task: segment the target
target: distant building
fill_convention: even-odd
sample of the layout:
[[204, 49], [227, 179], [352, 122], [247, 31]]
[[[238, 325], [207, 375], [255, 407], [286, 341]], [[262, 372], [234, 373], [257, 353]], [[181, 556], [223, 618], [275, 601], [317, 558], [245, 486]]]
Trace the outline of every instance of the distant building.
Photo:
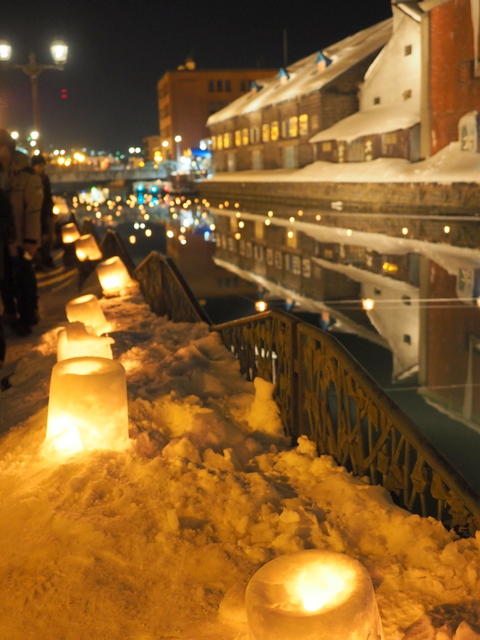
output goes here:
[[161, 153], [162, 148], [161, 145], [161, 137], [158, 135], [151, 135], [153, 136], [148, 136], [143, 139], [145, 160], [152, 162], [156, 159], [156, 154]]
[[291, 168], [304, 166], [314, 160], [314, 147], [309, 141], [312, 135], [331, 126], [338, 121], [359, 110], [358, 85], [376, 55], [390, 38], [392, 31], [392, 20], [386, 20], [307, 57], [281, 70], [274, 78], [257, 82], [251, 91], [209, 118], [208, 124], [214, 143], [214, 160], [217, 171], [229, 170]]
[[158, 82], [158, 98], [159, 128], [162, 141], [168, 141], [167, 155], [174, 158], [177, 150], [176, 136], [181, 136], [182, 140], [178, 145], [178, 151], [198, 146], [200, 141], [208, 137], [206, 122], [209, 116], [247, 92], [254, 78], [271, 77], [277, 71], [270, 69], [221, 69], [197, 70], [194, 60], [187, 60], [187, 62], [176, 70], [167, 71]]

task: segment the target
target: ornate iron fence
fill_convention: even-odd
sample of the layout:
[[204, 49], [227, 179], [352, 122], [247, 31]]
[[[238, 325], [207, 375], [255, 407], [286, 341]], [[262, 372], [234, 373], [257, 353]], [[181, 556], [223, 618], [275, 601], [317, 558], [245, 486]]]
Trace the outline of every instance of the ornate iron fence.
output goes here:
[[379, 483], [389, 490], [398, 504], [415, 513], [436, 518], [463, 535], [472, 534], [480, 527], [480, 499], [464, 480], [421, 434], [415, 424], [395, 405], [333, 336], [282, 312], [271, 311], [213, 326], [193, 295], [172, 260], [153, 252], [137, 268], [136, 273], [146, 300], [157, 314], [167, 315], [173, 321], [202, 321], [210, 324], [211, 330], [219, 331], [225, 345], [239, 360], [241, 371], [250, 381], [259, 375], [275, 384], [275, 395], [286, 431], [294, 441], [303, 433], [315, 442], [319, 453], [332, 455], [338, 463], [360, 476], [368, 476], [372, 483]]
[[135, 276], [139, 281], [142, 293], [146, 301], [154, 312], [159, 315], [165, 315], [170, 319], [177, 322], [204, 322], [211, 324], [207, 315], [195, 298], [172, 259], [152, 251], [135, 269]]

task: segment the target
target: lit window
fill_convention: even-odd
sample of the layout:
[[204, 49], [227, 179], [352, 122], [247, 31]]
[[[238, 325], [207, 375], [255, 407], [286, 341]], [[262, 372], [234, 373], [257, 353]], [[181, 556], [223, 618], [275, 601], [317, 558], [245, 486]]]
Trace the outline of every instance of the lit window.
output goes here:
[[235, 133], [235, 146], [241, 146], [242, 138], [241, 134], [241, 130], [236, 130]]
[[298, 118], [297, 116], [293, 116], [289, 118], [289, 137], [297, 137], [298, 135]]
[[322, 143], [322, 151], [327, 152], [331, 151], [332, 149], [332, 145], [331, 141], [327, 141]]
[[281, 125], [281, 134], [282, 138], [287, 138], [288, 136], [288, 121], [286, 120], [282, 120]]
[[270, 127], [269, 124], [266, 123], [262, 125], [262, 141], [265, 142], [269, 142], [270, 131]]
[[231, 134], [227, 132], [223, 134], [223, 142], [224, 148], [228, 148], [231, 147]]
[[386, 144], [396, 144], [397, 142], [397, 133], [395, 132], [391, 132], [384, 134], [384, 139]]
[[299, 117], [299, 135], [301, 136], [308, 135], [309, 131], [309, 115], [307, 114], [301, 114]]
[[404, 55], [407, 56], [411, 55], [412, 53], [412, 48], [413, 50], [411, 43], [410, 45], [406, 45], [404, 48]]
[[244, 128], [243, 130], [242, 128], [242, 143], [244, 146], [249, 144], [249, 133], [248, 128]]
[[270, 125], [270, 138], [273, 142], [274, 141], [278, 140], [279, 136], [279, 125], [278, 121], [272, 121]]
[[217, 147], [219, 150], [223, 149], [223, 139], [222, 135], [218, 135], [217, 138]]

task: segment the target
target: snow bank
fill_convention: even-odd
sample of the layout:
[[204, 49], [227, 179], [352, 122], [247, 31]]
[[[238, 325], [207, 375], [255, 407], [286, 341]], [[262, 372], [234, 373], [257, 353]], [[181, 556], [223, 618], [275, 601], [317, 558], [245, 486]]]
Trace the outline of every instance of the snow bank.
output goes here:
[[480, 537], [459, 541], [436, 521], [412, 515], [393, 505], [386, 491], [348, 474], [327, 456], [316, 457], [314, 444], [301, 437], [297, 448], [289, 451], [279, 429], [279, 419], [268, 382], [247, 383], [239, 374], [238, 364], [203, 324], [174, 324], [153, 316], [137, 298], [102, 300], [107, 318], [115, 322], [113, 353], [125, 366], [129, 383], [132, 448], [126, 452], [96, 452], [74, 456], [60, 465], [53, 465], [37, 453], [45, 432], [48, 379], [54, 360], [55, 330], [43, 336], [42, 342], [16, 370], [13, 387], [2, 394], [2, 439], [0, 443], [0, 637], [15, 640], [61, 639], [66, 640], [157, 640], [162, 639], [247, 640], [242, 588], [257, 568], [276, 555], [314, 547], [349, 553], [364, 563], [372, 575], [385, 628], [385, 640], [399, 640], [413, 623], [440, 629], [444, 619], [438, 613], [445, 604], [458, 616], [451, 634], [461, 625], [455, 640], [474, 639], [475, 600], [480, 592]]
[[334, 163], [318, 161], [297, 170], [288, 170], [284, 169], [259, 171], [242, 171], [226, 173], [217, 173], [209, 182], [273, 182], [277, 181], [294, 182], [371, 182], [375, 183], [406, 182], [436, 182], [449, 184], [455, 182], [476, 183], [480, 182], [480, 153], [461, 151], [458, 142], [453, 142], [433, 156], [421, 162], [411, 163], [407, 160], [398, 158], [379, 158], [369, 162], [347, 163]]

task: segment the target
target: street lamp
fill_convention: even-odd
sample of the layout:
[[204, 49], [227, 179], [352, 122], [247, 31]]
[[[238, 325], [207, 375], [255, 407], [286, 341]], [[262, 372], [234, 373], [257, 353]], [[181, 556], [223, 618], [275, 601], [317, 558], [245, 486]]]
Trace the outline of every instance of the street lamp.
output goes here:
[[176, 159], [177, 163], [179, 162], [180, 154], [180, 144], [182, 141], [182, 136], [180, 135], [176, 135], [174, 138], [174, 140], [176, 144]]
[[68, 57], [68, 47], [62, 40], [56, 40], [51, 45], [50, 50], [54, 64], [38, 64], [35, 53], [30, 53], [26, 64], [16, 64], [10, 62], [12, 51], [11, 45], [5, 41], [0, 41], [0, 62], [12, 69], [19, 69], [29, 77], [31, 82], [33, 121], [33, 129], [38, 132], [40, 129], [40, 117], [38, 87], [38, 78], [41, 73], [46, 70], [63, 70], [63, 66], [66, 62]]
[[167, 140], [163, 140], [161, 144], [162, 144], [163, 150], [164, 148], [165, 159], [167, 159], [167, 150], [169, 146], [169, 141]]

